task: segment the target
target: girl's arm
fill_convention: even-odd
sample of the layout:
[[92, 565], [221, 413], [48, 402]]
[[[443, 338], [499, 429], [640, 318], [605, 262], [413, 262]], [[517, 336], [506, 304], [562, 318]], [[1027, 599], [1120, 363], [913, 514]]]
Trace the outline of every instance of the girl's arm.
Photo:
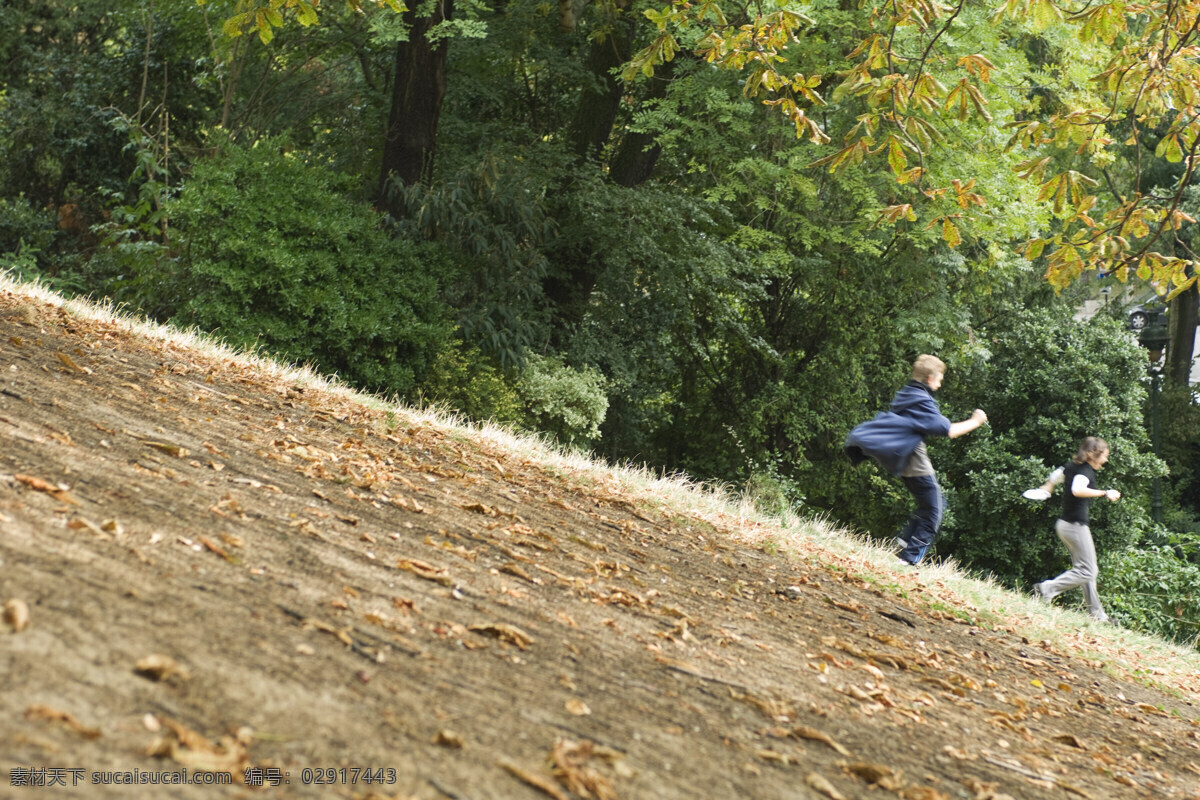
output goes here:
[[1072, 483], [1071, 490], [1072, 494], [1076, 497], [1085, 498], [1093, 498], [1106, 497], [1111, 501], [1115, 501], [1121, 497], [1120, 492], [1116, 490], [1109, 490], [1093, 489], [1088, 486], [1088, 478], [1083, 475], [1076, 475]]
[[1040, 488], [1048, 494], [1052, 493], [1055, 487], [1063, 482], [1065, 475], [1064, 468], [1059, 467], [1050, 475]]

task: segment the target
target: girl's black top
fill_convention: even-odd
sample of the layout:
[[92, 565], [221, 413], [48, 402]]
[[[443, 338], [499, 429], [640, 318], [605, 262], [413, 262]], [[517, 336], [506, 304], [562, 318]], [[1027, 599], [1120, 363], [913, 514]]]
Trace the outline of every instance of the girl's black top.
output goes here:
[[1064, 497], [1061, 518], [1065, 521], [1087, 526], [1089, 519], [1089, 509], [1092, 502], [1095, 498], [1089, 497], [1085, 498], [1077, 497], [1072, 493], [1072, 488], [1076, 475], [1086, 476], [1088, 488], [1097, 490], [1095, 469], [1088, 463], [1079, 464], [1071, 463], [1064, 469]]

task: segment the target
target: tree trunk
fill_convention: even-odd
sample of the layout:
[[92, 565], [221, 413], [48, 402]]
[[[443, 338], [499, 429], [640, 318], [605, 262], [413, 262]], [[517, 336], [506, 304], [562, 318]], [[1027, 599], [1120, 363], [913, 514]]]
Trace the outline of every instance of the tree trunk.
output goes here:
[[1194, 288], [1183, 292], [1170, 302], [1168, 316], [1170, 342], [1167, 355], [1167, 372], [1168, 380], [1178, 386], [1188, 386], [1195, 346], [1197, 324], [1200, 319], [1200, 293]]
[[647, 133], [630, 133], [623, 138], [621, 144], [610, 165], [610, 177], [616, 184], [629, 188], [637, 186], [648, 180], [652, 174], [658, 158], [661, 153], [661, 146], [656, 143], [653, 136]]
[[[585, 159], [596, 160], [611, 134], [623, 89], [622, 82], [611, 73], [629, 59], [634, 27], [626, 15], [615, 17], [610, 34], [593, 41], [585, 67], [594, 81], [583, 89], [569, 133], [575, 153]], [[617, 6], [622, 9], [628, 5], [628, 0], [619, 0]]]
[[446, 67], [447, 41], [443, 40], [433, 47], [426, 36], [434, 26], [452, 17], [453, 0], [437, 0], [431, 16], [418, 18], [411, 9], [404, 15], [410, 31], [408, 41], [397, 43], [391, 107], [385, 137], [381, 168], [379, 199], [380, 205], [390, 212], [395, 212], [388, 187], [392, 177], [408, 185], [430, 180], [432, 172], [439, 117], [446, 89]]
[[[652, 174], [662, 147], [656, 143], [653, 134], [631, 132], [624, 136], [609, 165], [610, 178], [619, 185], [631, 188], [644, 183]], [[667, 89], [673, 78], [676, 62], [684, 55], [678, 54], [676, 58], [659, 67], [650, 81], [643, 102], [662, 99], [666, 95]]]

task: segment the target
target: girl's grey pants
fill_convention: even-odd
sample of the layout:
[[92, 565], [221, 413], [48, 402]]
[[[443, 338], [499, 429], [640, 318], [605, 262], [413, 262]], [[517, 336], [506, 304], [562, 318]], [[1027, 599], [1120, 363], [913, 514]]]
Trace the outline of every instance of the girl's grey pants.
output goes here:
[[1041, 590], [1046, 599], [1051, 599], [1063, 592], [1078, 586], [1082, 588], [1090, 615], [1097, 620], [1104, 621], [1108, 618], [1102, 606], [1097, 592], [1096, 581], [1098, 572], [1096, 551], [1089, 526], [1058, 519], [1054, 530], [1069, 551], [1072, 561], [1072, 568], [1056, 577], [1041, 584]]

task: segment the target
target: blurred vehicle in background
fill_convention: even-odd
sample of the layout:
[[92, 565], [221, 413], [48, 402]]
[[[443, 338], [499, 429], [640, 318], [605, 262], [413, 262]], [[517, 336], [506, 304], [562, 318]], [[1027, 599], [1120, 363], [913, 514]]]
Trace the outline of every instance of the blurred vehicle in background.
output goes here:
[[1165, 318], [1168, 308], [1163, 299], [1156, 295], [1151, 295], [1129, 309], [1128, 316], [1128, 327], [1135, 332], [1139, 332], [1151, 325], [1165, 325]]

